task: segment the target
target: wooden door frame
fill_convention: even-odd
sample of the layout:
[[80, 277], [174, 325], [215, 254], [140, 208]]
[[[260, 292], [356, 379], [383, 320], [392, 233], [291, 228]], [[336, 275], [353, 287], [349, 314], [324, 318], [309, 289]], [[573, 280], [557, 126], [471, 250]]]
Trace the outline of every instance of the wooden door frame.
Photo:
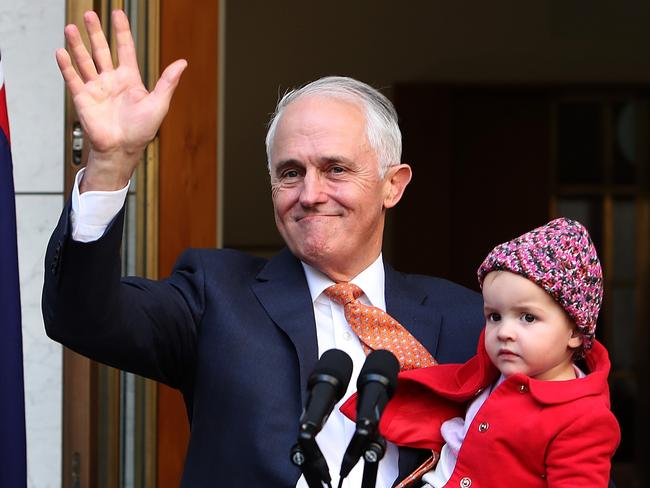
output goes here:
[[[147, 199], [138, 203], [138, 219], [147, 221], [146, 229], [138, 225], [138, 239], [146, 242], [146, 263], [138, 267], [138, 273], [153, 278], [168, 275], [178, 254], [187, 247], [215, 247], [217, 243], [217, 104], [219, 89], [219, 25], [222, 2], [203, 0], [195, 2], [190, 9], [172, 0], [154, 0], [160, 11], [148, 18], [147, 35], [159, 41], [159, 52], [150, 54], [147, 69], [153, 74], [177, 58], [186, 58], [190, 65], [184, 74], [158, 138], [147, 150], [146, 161], [138, 171], [138, 181], [147, 181]], [[64, 347], [63, 358], [63, 420], [62, 487], [96, 486], [98, 469], [98, 426], [99, 418], [98, 365]], [[147, 411], [144, 420], [153, 436], [146, 439], [145, 459], [139, 461], [145, 464], [147, 486], [177, 487], [180, 481], [189, 432], [186, 412], [180, 394], [159, 384], [146, 393], [149, 405], [156, 404], [156, 408]], [[83, 12], [93, 9], [106, 18], [111, 9], [125, 6], [123, 0], [66, 0], [66, 23], [83, 24]], [[71, 155], [71, 135], [76, 116], [70, 97], [66, 92], [65, 157], [64, 171], [65, 191], [69, 196], [75, 175], [83, 165], [73, 163]], [[101, 480], [107, 486], [117, 486], [118, 470], [117, 457], [111, 461], [110, 479]], [[107, 394], [114, 400], [119, 394], [119, 381]]]
[[[161, 0], [160, 66], [165, 66], [181, 57], [188, 61], [188, 66], [175, 93], [170, 110], [160, 130], [159, 213], [159, 255], [158, 264], [161, 277], [169, 274], [178, 255], [188, 247], [216, 247], [217, 240], [217, 150], [219, 75], [219, 23], [221, 2], [210, 0], [196, 0], [189, 9], [184, 3], [173, 0]], [[157, 420], [158, 439], [157, 470], [158, 488], [176, 488], [180, 482], [189, 434], [187, 415], [182, 397], [178, 392], [159, 384]]]

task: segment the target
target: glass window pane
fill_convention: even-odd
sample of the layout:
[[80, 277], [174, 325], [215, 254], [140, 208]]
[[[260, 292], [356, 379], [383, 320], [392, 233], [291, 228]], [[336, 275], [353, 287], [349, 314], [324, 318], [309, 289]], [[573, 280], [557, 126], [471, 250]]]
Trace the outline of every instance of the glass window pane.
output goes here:
[[135, 384], [136, 380], [134, 375], [126, 372], [121, 372], [121, 416], [120, 420], [121, 426], [121, 455], [120, 476], [122, 488], [135, 488], [135, 469], [134, 465], [135, 455], [135, 437], [133, 433], [136, 427], [135, 422]]
[[632, 199], [614, 201], [614, 206], [613, 237], [614, 241], [613, 256], [613, 265], [612, 270], [614, 274], [613, 278], [615, 282], [619, 283], [624, 282], [630, 282], [635, 279], [636, 273], [635, 259], [636, 255], [635, 203]]
[[608, 342], [608, 346], [611, 358], [613, 372], [620, 369], [627, 370], [632, 370], [635, 362], [634, 352], [636, 349], [635, 341], [636, 309], [635, 290], [631, 285], [630, 287], [612, 287], [608, 300], [608, 304], [611, 313], [612, 323], [610, 328], [613, 332]]
[[603, 181], [602, 134], [602, 112], [600, 104], [592, 102], [563, 102], [558, 105], [557, 136], [557, 157], [558, 165], [557, 172], [559, 183], [597, 183]]
[[136, 212], [137, 208], [136, 195], [131, 193], [127, 195], [126, 204], [125, 224], [122, 245], [122, 272], [124, 276], [131, 276], [136, 274], [136, 268], [137, 264], [136, 257], [136, 248], [137, 244], [136, 239]]
[[566, 197], [557, 200], [557, 213], [556, 217], [565, 217], [578, 221], [586, 227], [590, 234], [599, 254], [602, 254], [602, 202], [598, 197], [592, 196], [586, 196], [582, 197]]
[[636, 105], [632, 102], [620, 102], [614, 104], [613, 112], [613, 125], [612, 130], [614, 139], [613, 152], [614, 171], [613, 175], [615, 183], [628, 184], [634, 183], [636, 179], [636, 156], [637, 114]]

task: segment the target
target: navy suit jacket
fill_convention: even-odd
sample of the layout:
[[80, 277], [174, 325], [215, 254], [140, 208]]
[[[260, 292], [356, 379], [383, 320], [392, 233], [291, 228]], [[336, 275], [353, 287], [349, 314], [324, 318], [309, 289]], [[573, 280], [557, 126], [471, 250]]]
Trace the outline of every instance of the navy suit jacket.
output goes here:
[[[191, 434], [182, 483], [183, 487], [247, 486], [294, 487], [301, 473], [290, 463], [289, 450], [296, 440], [299, 417], [306, 399], [306, 382], [318, 359], [318, 351], [313, 306], [301, 263], [286, 249], [269, 261], [232, 250], [189, 250], [181, 255], [170, 278], [155, 282], [139, 278], [121, 278], [120, 253], [123, 213], [119, 214], [100, 240], [84, 244], [71, 240], [66, 207], [46, 252], [43, 312], [48, 335], [72, 349], [95, 360], [166, 383], [183, 392], [191, 427]], [[385, 295], [388, 312], [404, 325], [441, 362], [463, 362], [473, 355], [483, 322], [480, 295], [445, 280], [399, 273], [386, 265]], [[400, 479], [413, 470], [427, 453], [415, 450], [399, 449]], [[331, 472], [338, 472], [339, 466], [330, 466]]]

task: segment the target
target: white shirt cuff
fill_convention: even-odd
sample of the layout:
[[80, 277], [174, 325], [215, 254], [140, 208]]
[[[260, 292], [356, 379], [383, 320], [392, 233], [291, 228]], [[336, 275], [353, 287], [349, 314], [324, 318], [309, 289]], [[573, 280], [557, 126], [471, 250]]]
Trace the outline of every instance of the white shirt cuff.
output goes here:
[[70, 219], [72, 230], [72, 239], [81, 242], [91, 242], [100, 238], [108, 226], [124, 205], [127, 195], [130, 182], [121, 190], [111, 191], [90, 191], [79, 194], [79, 184], [86, 168], [77, 173], [72, 191]]

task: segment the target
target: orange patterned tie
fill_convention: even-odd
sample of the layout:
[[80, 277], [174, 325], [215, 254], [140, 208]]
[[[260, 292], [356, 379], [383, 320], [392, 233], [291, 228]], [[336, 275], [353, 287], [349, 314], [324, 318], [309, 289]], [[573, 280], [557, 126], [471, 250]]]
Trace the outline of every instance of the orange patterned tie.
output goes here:
[[361, 341], [367, 355], [371, 350], [386, 349], [393, 353], [399, 361], [402, 370], [408, 370], [431, 366], [437, 363], [428, 351], [398, 322], [388, 314], [379, 308], [365, 305], [357, 300], [364, 292], [357, 286], [350, 283], [339, 283], [329, 287], [324, 291], [325, 295], [333, 301], [343, 305], [346, 319]]

